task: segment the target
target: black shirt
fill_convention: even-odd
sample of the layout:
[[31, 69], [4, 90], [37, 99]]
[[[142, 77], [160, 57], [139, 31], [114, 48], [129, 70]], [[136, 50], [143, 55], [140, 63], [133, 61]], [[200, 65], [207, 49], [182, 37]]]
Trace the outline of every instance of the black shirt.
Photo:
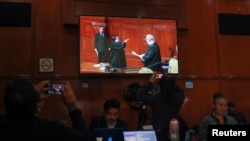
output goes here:
[[0, 129], [1, 141], [54, 141], [58, 140], [63, 141], [89, 141], [90, 137], [90, 135], [84, 120], [83, 121], [82, 115], [80, 110], [75, 110], [70, 112], [70, 116], [72, 121], [73, 129], [62, 123], [58, 121], [47, 120], [36, 117], [24, 120], [14, 119], [3, 118], [1, 121]]

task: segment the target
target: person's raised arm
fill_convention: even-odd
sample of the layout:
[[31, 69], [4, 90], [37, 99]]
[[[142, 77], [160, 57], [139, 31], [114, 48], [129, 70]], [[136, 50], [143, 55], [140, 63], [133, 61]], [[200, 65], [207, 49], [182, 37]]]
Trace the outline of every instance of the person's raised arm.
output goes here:
[[126, 42], [130, 39], [126, 39], [122, 42]]
[[64, 103], [67, 107], [72, 121], [73, 128], [81, 131], [84, 136], [85, 139], [88, 140], [90, 139], [90, 135], [86, 124], [83, 118], [82, 113], [76, 102], [76, 97], [74, 92], [69, 82], [67, 81], [66, 81], [62, 90], [63, 91], [63, 95], [62, 93]]
[[74, 109], [79, 109], [76, 104], [76, 99], [75, 94], [69, 82], [66, 81], [63, 88], [63, 99], [64, 103], [67, 107], [69, 111], [76, 110]]
[[37, 87], [41, 93], [43, 98], [47, 97], [48, 96], [47, 92], [48, 90], [48, 86], [49, 80], [46, 80], [42, 81], [36, 84]]

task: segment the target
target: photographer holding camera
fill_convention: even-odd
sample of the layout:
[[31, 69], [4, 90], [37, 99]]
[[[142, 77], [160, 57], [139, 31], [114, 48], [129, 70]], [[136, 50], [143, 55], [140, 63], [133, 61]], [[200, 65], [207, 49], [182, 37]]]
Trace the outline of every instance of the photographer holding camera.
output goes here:
[[[153, 127], [156, 132], [158, 140], [159, 141], [166, 141], [170, 140], [169, 137], [169, 124], [171, 119], [174, 118], [178, 118], [178, 115], [181, 107], [184, 101], [185, 97], [183, 90], [176, 84], [174, 79], [168, 76], [162, 75], [158, 75], [155, 73], [153, 73], [150, 78], [148, 83], [141, 87], [143, 88], [138, 92], [137, 93], [137, 99], [146, 105], [150, 106], [152, 109], [152, 123]], [[155, 90], [155, 82], [157, 82], [158, 80], [158, 86], [159, 86], [157, 94], [152, 94]]]

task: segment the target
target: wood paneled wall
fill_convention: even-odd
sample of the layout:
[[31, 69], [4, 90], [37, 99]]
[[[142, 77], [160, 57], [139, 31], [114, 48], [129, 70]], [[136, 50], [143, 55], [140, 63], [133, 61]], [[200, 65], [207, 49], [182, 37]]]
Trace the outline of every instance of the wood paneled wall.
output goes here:
[[[102, 105], [106, 98], [114, 97], [122, 101], [121, 118], [129, 121], [130, 129], [135, 129], [139, 112], [131, 109], [126, 101], [123, 100], [123, 91], [126, 86], [132, 82], [139, 82], [142, 84], [146, 82], [149, 76], [120, 76], [111, 75], [103, 77], [101, 76], [80, 76], [78, 70], [79, 43], [78, 42], [78, 15], [84, 14], [91, 15], [97, 15], [101, 14], [109, 16], [147, 17], [158, 18], [178, 18], [179, 26], [178, 36], [179, 52], [180, 73], [177, 77], [177, 82], [185, 92], [187, 99], [181, 110], [181, 115], [190, 127], [199, 123], [203, 117], [211, 112], [212, 96], [213, 93], [219, 91], [223, 92], [229, 100], [235, 102], [239, 110], [250, 118], [249, 102], [250, 84], [250, 68], [248, 64], [250, 47], [248, 47], [250, 36], [230, 35], [219, 35], [218, 30], [217, 13], [230, 13], [249, 14], [250, 7], [247, 0], [213, 0], [209, 1], [205, 0], [179, 0], [171, 1], [137, 0], [128, 2], [123, 0], [55, 0], [19, 0], [14, 2], [30, 2], [32, 5], [32, 10], [31, 27], [0, 27], [0, 96], [2, 97], [4, 85], [11, 79], [18, 77], [33, 77], [37, 82], [44, 79], [55, 80], [67, 80], [72, 84], [78, 99], [79, 104], [83, 111], [83, 115], [88, 123], [93, 115], [102, 114]], [[41, 114], [42, 117], [47, 118], [57, 119], [65, 121], [69, 120], [66, 110], [59, 96], [51, 96], [46, 101], [44, 109]], [[40, 73], [38, 59], [48, 57], [54, 58], [55, 64], [54, 72], [48, 73]], [[185, 81], [193, 81], [193, 88], [185, 88]], [[4, 113], [4, 107], [1, 97], [0, 106], [0, 113]], [[88, 84], [87, 88], [82, 87], [83, 84]], [[10, 0], [0, 0], [0, 2], [5, 1], [13, 2]]]

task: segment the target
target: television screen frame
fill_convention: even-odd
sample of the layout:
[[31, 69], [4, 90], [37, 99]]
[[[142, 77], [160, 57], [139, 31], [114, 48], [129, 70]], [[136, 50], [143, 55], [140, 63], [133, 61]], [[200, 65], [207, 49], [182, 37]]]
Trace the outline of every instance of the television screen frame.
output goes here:
[[[138, 54], [142, 54], [146, 52], [148, 45], [145, 40], [146, 34], [151, 34], [155, 37], [155, 42], [159, 45], [161, 53], [161, 62], [164, 73], [170, 75], [179, 75], [179, 64], [178, 57], [179, 59], [178, 46], [178, 36], [177, 34], [178, 30], [177, 19], [155, 18], [149, 18], [123, 17], [91, 15], [79, 15], [79, 25], [78, 29], [79, 33], [79, 74], [82, 75], [105, 75], [109, 74], [126, 75], [137, 75], [150, 74], [154, 71], [143, 66], [143, 62], [139, 57], [132, 53], [133, 51]], [[94, 49], [94, 42], [95, 34], [97, 34], [100, 26], [105, 27], [104, 31], [107, 35], [109, 39], [110, 45], [113, 36], [118, 36], [121, 42], [127, 39], [129, 39], [126, 43], [124, 50], [126, 58], [127, 66], [126, 68], [113, 68], [110, 64], [110, 60], [107, 62], [98, 62], [98, 58], [96, 53]], [[110, 50], [108, 56], [110, 58]], [[162, 36], [167, 37], [162, 39]]]

